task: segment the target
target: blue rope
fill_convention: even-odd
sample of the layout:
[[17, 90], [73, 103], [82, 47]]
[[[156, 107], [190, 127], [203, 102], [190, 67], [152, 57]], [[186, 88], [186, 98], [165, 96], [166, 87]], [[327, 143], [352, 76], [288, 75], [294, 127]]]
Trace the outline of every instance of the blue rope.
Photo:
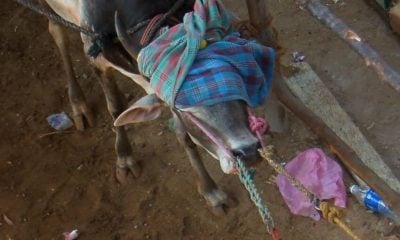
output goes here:
[[240, 158], [237, 158], [236, 165], [237, 170], [238, 169], [239, 173], [239, 177], [241, 182], [245, 187], [249, 193], [251, 199], [258, 209], [259, 213], [260, 214], [263, 221], [267, 228], [267, 230], [270, 234], [274, 226], [274, 221], [271, 214], [269, 210], [264, 203], [254, 183], [253, 178], [254, 172], [252, 172], [246, 168], [244, 164]]

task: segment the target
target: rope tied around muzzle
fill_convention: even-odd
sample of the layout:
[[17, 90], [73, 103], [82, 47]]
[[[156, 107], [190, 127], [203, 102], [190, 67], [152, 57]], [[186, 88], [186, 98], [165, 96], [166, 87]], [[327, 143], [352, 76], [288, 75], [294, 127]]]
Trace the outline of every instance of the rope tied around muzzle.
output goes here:
[[258, 135], [260, 134], [260, 136], [266, 134], [269, 130], [269, 126], [267, 122], [264, 118], [258, 117], [254, 116], [256, 115], [249, 114], [249, 118], [248, 116], [250, 130]]

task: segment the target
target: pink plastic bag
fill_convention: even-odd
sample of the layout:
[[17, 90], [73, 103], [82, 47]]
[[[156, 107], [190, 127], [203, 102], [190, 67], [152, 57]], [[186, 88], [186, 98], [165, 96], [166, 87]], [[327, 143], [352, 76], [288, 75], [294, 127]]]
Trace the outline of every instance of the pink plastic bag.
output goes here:
[[[301, 182], [304, 186], [321, 200], [334, 199], [334, 204], [339, 207], [346, 208], [346, 190], [342, 178], [342, 170], [339, 164], [324, 154], [323, 150], [316, 148], [306, 150], [306, 151], [300, 154], [285, 166], [285, 168], [290, 174]], [[300, 191], [293, 187], [285, 177], [279, 174], [276, 180], [280, 191], [286, 203], [293, 214], [310, 217], [317, 221], [320, 219], [320, 215], [315, 209], [312, 203]]]

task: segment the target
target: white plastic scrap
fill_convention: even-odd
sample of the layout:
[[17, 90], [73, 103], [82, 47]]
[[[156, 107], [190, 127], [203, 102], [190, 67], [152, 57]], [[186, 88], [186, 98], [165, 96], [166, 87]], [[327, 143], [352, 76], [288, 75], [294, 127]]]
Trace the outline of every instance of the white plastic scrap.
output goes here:
[[352, 31], [347, 31], [346, 33], [346, 37], [351, 40], [354, 40], [358, 42], [361, 42], [361, 38], [357, 35], [358, 34]]
[[303, 62], [305, 59], [305, 55], [302, 53], [298, 51], [295, 51], [292, 53], [293, 61], [297, 63], [299, 62]]
[[76, 240], [78, 238], [79, 234], [78, 230], [76, 229], [68, 233], [63, 233], [63, 234], [65, 238], [63, 239], [68, 240]]
[[12, 220], [5, 214], [3, 214], [3, 218], [6, 223], [11, 226], [15, 225], [14, 224]]

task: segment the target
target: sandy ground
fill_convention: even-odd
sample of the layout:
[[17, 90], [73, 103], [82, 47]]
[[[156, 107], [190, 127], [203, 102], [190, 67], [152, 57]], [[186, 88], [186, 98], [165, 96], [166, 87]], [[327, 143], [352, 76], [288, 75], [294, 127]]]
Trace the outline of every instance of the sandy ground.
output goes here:
[[[167, 110], [158, 121], [131, 126], [129, 130], [136, 157], [143, 165], [143, 175], [138, 179], [132, 179], [125, 185], [118, 184], [114, 177], [114, 137], [101, 88], [86, 61], [78, 34], [70, 30], [71, 49], [76, 75], [96, 116], [96, 126], [85, 131], [41, 137], [41, 134], [52, 132], [45, 119], [49, 114], [62, 111], [71, 112], [65, 87], [66, 79], [59, 54], [48, 32], [46, 19], [20, 7], [10, 0], [4, 0], [0, 8], [0, 110], [0, 213], [6, 215], [15, 224], [11, 226], [0, 217], [0, 239], [62, 239], [62, 233], [77, 228], [82, 232], [80, 239], [269, 239], [256, 210], [236, 176], [227, 176], [222, 173], [218, 163], [205, 154], [204, 159], [211, 174], [219, 185], [238, 199], [239, 205], [229, 211], [225, 218], [216, 218], [209, 212], [203, 199], [196, 191], [194, 176], [187, 160], [173, 133], [168, 130], [167, 122], [170, 116]], [[396, 174], [400, 178], [400, 159], [398, 155], [400, 132], [400, 95], [379, 80], [375, 73], [366, 67], [358, 55], [332, 33], [289, 0], [269, 1], [268, 4], [283, 44], [290, 51], [299, 50], [304, 52], [308, 61]], [[324, 221], [317, 222], [290, 214], [275, 186], [267, 183], [272, 171], [266, 166], [261, 166], [256, 176], [256, 182], [272, 212], [283, 239], [310, 240], [328, 239], [333, 240], [348, 239], [338, 228]], [[392, 34], [378, 14], [361, 1], [340, 0], [336, 5], [329, 1], [330, 8], [375, 47], [390, 64], [400, 71], [400, 41]], [[323, 147], [307, 127], [294, 116], [290, 116], [290, 128], [288, 132], [269, 136], [269, 142], [276, 146], [278, 158], [287, 162], [299, 152], [311, 147]], [[363, 239], [382, 239], [394, 234], [387, 221], [367, 212], [350, 197], [346, 220]], [[117, 75], [118, 83], [123, 87], [126, 97], [136, 99], [144, 93], [125, 78]], [[240, 16], [245, 17], [245, 0], [226, 0], [226, 5]], [[352, 181], [346, 175], [346, 185]]]

